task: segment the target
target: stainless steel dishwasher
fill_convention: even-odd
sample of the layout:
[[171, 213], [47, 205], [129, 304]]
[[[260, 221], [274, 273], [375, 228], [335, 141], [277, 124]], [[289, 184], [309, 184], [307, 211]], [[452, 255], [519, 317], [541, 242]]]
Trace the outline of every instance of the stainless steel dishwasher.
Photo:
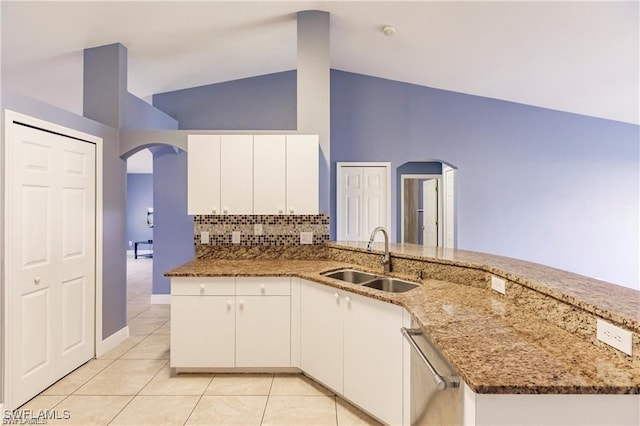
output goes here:
[[411, 425], [428, 425], [447, 426], [462, 425], [464, 412], [463, 399], [463, 388], [455, 371], [418, 327], [409, 329], [402, 327], [401, 332], [411, 347], [410, 376], [410, 395]]

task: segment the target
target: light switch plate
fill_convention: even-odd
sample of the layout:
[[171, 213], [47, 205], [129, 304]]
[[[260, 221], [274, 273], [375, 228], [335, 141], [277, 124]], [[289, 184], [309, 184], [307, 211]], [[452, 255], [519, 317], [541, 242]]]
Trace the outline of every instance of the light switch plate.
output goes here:
[[208, 231], [202, 231], [200, 234], [200, 240], [201, 244], [209, 244], [210, 242], [210, 235]]
[[606, 321], [597, 318], [597, 339], [631, 356], [632, 354], [632, 334], [631, 332], [616, 326]]
[[232, 244], [240, 244], [241, 240], [241, 232], [239, 231], [233, 231], [232, 234]]
[[313, 233], [312, 231], [306, 232], [302, 231], [304, 232], [300, 232], [300, 244], [313, 244]]
[[493, 290], [502, 294], [506, 294], [506, 285], [505, 280], [495, 276], [491, 276], [491, 287]]
[[261, 224], [254, 224], [254, 235], [263, 235], [264, 233], [263, 229], [263, 225]]

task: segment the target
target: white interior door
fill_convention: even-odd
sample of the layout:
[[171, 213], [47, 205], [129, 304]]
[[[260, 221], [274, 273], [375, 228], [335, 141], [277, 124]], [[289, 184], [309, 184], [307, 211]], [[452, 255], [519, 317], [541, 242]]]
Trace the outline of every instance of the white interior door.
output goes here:
[[422, 225], [423, 239], [423, 244], [427, 246], [431, 246], [435, 247], [439, 245], [438, 236], [438, 209], [438, 179], [430, 179], [422, 182], [423, 198], [423, 221]]
[[[337, 234], [338, 240], [349, 241], [368, 241], [372, 230], [378, 226], [383, 226], [389, 229], [389, 177], [388, 166], [378, 166], [374, 165], [387, 163], [339, 163], [337, 170]], [[378, 234], [375, 241], [382, 240], [382, 235]]]
[[7, 240], [6, 262], [7, 330], [6, 377], [7, 383], [6, 408], [15, 408], [91, 358], [95, 352], [94, 344], [95, 242], [96, 235], [95, 144], [12, 123], [7, 142]]

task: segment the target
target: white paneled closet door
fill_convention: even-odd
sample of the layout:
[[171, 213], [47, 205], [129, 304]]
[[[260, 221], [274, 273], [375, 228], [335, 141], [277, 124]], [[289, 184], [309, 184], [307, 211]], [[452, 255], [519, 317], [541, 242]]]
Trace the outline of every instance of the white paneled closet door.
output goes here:
[[15, 408], [94, 356], [95, 288], [96, 188], [95, 144], [12, 123], [7, 144], [7, 260], [7, 346], [6, 375], [8, 394], [5, 401], [10, 408]]
[[[338, 219], [337, 226], [337, 232], [338, 240], [349, 241], [368, 241], [371, 231], [378, 226], [389, 227], [388, 175], [388, 168], [384, 166], [351, 166], [343, 165], [351, 163], [343, 163], [338, 165], [337, 212]], [[376, 235], [376, 241], [382, 241], [382, 234]]]

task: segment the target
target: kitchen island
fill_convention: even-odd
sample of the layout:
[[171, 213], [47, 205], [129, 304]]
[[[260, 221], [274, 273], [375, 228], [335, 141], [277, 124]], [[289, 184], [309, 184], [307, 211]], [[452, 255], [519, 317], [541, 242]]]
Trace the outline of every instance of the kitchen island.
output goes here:
[[[478, 395], [563, 394], [570, 395], [625, 395], [631, 406], [640, 406], [640, 309], [639, 292], [544, 266], [502, 257], [456, 250], [431, 249], [409, 244], [391, 244], [392, 275], [419, 283], [419, 287], [404, 293], [389, 293], [326, 277], [321, 273], [347, 267], [380, 274], [383, 270], [379, 262], [381, 245], [376, 245], [373, 253], [366, 252], [366, 244], [333, 242], [317, 248], [310, 257], [308, 249], [299, 259], [291, 249], [284, 258], [276, 256], [274, 251], [233, 248], [193, 260], [167, 273], [169, 277], [229, 277], [283, 276], [294, 277], [401, 306], [449, 361], [472, 392]], [[598, 317], [633, 332], [633, 355], [627, 355], [599, 341], [595, 331]], [[505, 295], [491, 290], [491, 275], [506, 280]]]

